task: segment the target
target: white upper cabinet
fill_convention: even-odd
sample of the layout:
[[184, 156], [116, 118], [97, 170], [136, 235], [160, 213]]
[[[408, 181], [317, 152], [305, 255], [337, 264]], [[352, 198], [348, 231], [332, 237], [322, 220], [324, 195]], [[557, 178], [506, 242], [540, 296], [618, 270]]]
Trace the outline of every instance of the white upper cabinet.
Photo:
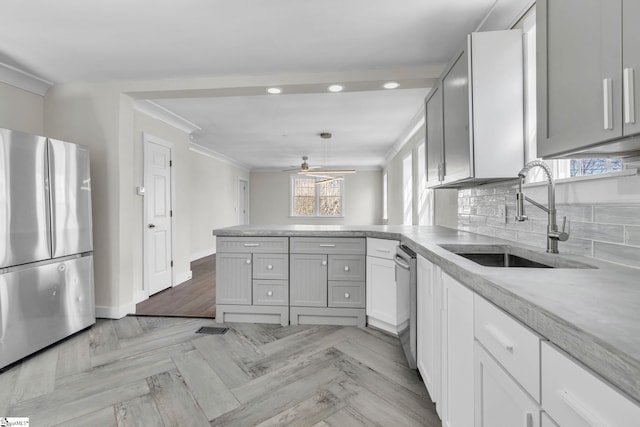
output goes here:
[[539, 0], [537, 4], [537, 79], [538, 155], [544, 157], [561, 157], [583, 152], [598, 154], [619, 154], [640, 153], [640, 138], [628, 138], [640, 133], [638, 87], [635, 81], [640, 70], [640, 31], [637, 22], [640, 17], [640, 3], [636, 0]]
[[430, 93], [426, 100], [427, 173], [429, 186], [459, 186], [468, 183], [477, 183], [516, 177], [523, 164], [523, 77], [522, 32], [518, 30], [473, 33], [468, 36], [466, 48], [457, 55], [452, 63], [445, 71], [439, 83]]

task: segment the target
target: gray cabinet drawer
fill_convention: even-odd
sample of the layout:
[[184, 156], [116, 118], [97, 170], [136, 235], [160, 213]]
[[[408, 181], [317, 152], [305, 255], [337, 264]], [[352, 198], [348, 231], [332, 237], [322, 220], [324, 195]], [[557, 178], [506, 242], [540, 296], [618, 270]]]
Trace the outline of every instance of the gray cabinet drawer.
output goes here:
[[335, 282], [329, 281], [328, 284], [329, 297], [328, 306], [331, 307], [338, 307], [361, 308], [365, 307], [365, 282]]
[[364, 238], [349, 238], [295, 237], [291, 237], [291, 253], [331, 254], [365, 254], [366, 244]]
[[253, 255], [253, 279], [271, 279], [288, 280], [288, 254], [264, 254], [258, 253]]
[[289, 239], [286, 237], [217, 237], [216, 242], [216, 251], [219, 253], [276, 253], [287, 254], [289, 251]]
[[364, 281], [365, 279], [366, 259], [364, 255], [355, 255], [351, 256], [343, 255], [329, 255], [328, 258], [329, 269], [328, 274], [328, 280], [341, 281]]
[[284, 280], [253, 280], [253, 305], [288, 305], [288, 281]]

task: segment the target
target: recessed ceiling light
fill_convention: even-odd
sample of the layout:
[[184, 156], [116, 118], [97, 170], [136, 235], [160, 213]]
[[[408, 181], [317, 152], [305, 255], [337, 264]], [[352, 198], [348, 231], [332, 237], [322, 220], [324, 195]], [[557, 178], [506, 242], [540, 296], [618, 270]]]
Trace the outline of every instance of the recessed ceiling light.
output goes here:
[[329, 86], [328, 89], [331, 92], [339, 92], [343, 90], [344, 89], [343, 86], [336, 84]]
[[398, 82], [394, 81], [390, 81], [388, 82], [387, 82], [382, 86], [386, 89], [395, 89], [399, 87], [400, 85]]
[[267, 92], [270, 94], [278, 94], [282, 93], [282, 89], [277, 87], [271, 87], [267, 89]]

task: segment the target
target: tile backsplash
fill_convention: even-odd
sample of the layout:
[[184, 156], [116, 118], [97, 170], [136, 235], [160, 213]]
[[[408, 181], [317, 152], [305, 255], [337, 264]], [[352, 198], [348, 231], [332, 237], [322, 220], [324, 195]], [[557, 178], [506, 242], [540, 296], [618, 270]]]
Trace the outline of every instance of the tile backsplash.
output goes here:
[[[587, 256], [640, 268], [640, 204], [557, 204], [558, 222], [561, 228], [563, 215], [570, 221], [570, 237], [568, 241], [559, 243], [559, 252]], [[515, 194], [517, 190], [517, 181], [463, 188], [458, 191], [458, 229], [485, 235], [493, 236], [546, 249], [546, 237], [547, 213], [526, 202], [525, 209], [529, 220], [522, 222], [515, 221]], [[501, 214], [506, 209], [506, 220]], [[538, 202], [547, 205], [544, 198]]]

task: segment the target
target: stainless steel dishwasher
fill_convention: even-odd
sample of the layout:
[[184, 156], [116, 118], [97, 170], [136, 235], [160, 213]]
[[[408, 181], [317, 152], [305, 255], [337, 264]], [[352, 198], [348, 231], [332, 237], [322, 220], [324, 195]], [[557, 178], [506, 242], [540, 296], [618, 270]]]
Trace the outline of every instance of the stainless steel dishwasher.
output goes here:
[[416, 327], [417, 307], [416, 303], [417, 287], [417, 268], [416, 253], [406, 246], [401, 244], [397, 248], [395, 258], [395, 269], [399, 315], [400, 324], [398, 333], [408, 364], [411, 369], [416, 369], [417, 365], [416, 344], [417, 336]]

